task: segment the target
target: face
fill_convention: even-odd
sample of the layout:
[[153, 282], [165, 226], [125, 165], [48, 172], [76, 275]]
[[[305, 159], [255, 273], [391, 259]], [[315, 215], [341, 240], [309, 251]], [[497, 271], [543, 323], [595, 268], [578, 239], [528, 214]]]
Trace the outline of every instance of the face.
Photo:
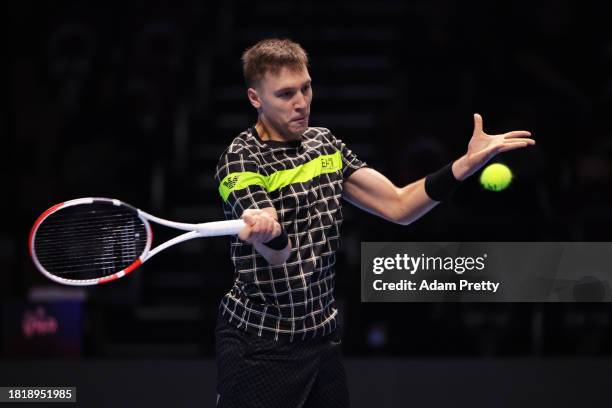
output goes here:
[[297, 71], [284, 67], [276, 74], [267, 72], [255, 87], [247, 89], [250, 103], [257, 109], [261, 119], [267, 127], [284, 138], [291, 139], [297, 138], [308, 128], [310, 109], [312, 98], [311, 79], [306, 68]]

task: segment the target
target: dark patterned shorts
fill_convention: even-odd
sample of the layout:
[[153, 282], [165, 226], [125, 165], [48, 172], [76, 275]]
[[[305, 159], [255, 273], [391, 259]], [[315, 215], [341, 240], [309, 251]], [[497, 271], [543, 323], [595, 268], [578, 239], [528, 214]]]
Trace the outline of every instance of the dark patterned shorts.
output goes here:
[[232, 326], [224, 316], [218, 316], [216, 331], [216, 347], [218, 378], [217, 388], [218, 396], [217, 406], [224, 408], [341, 408], [350, 407], [345, 373], [341, 358], [339, 330], [325, 337], [290, 343], [287, 339], [276, 341], [245, 332]]

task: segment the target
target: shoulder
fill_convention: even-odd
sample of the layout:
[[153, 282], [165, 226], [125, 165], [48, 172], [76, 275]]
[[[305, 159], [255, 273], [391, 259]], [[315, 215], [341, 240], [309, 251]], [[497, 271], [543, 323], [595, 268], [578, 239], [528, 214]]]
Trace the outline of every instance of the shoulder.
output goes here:
[[221, 157], [222, 158], [229, 155], [239, 155], [245, 157], [255, 157], [260, 151], [262, 146], [254, 136], [253, 136], [251, 128], [250, 128], [242, 132], [231, 141], [229, 145], [222, 154]]
[[347, 148], [346, 144], [340, 139], [335, 136], [328, 128], [318, 127], [311, 127], [304, 134], [310, 144], [310, 147], [321, 148], [325, 151], [339, 151], [344, 152]]
[[309, 127], [307, 131], [303, 135], [305, 142], [309, 143], [313, 143], [321, 145], [333, 145], [336, 143], [336, 139], [332, 133], [328, 128], [318, 127]]
[[327, 128], [321, 127], [309, 127], [304, 133], [304, 137], [307, 138], [316, 138], [327, 137], [332, 136], [332, 135], [331, 131]]

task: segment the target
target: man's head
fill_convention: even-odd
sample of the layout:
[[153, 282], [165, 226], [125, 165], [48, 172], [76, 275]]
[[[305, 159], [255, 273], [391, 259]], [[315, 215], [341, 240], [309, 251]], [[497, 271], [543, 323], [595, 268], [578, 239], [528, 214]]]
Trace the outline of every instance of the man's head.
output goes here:
[[262, 121], [275, 132], [286, 138], [296, 138], [308, 128], [308, 122], [312, 97], [311, 80], [308, 71], [308, 59], [307, 55], [300, 45], [289, 40], [268, 39], [259, 42], [245, 51], [242, 57], [244, 77], [248, 88], [247, 94], [251, 103], [257, 110]]

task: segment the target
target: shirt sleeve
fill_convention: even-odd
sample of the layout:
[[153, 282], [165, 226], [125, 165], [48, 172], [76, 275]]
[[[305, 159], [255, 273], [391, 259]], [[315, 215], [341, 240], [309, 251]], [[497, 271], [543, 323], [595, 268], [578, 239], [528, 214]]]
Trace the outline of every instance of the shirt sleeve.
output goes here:
[[340, 152], [342, 160], [342, 169], [343, 177], [346, 181], [355, 171], [363, 167], [367, 167], [367, 163], [360, 160], [354, 152], [347, 147], [345, 143], [342, 142], [342, 140], [336, 138], [335, 136], [331, 135], [331, 139], [332, 143], [336, 148]]
[[242, 153], [225, 152], [221, 157], [217, 166], [215, 177], [220, 195], [223, 201], [231, 210], [234, 219], [240, 218], [244, 210], [253, 208], [260, 209], [273, 206], [266, 190], [266, 178], [260, 171], [257, 162], [251, 157]]

